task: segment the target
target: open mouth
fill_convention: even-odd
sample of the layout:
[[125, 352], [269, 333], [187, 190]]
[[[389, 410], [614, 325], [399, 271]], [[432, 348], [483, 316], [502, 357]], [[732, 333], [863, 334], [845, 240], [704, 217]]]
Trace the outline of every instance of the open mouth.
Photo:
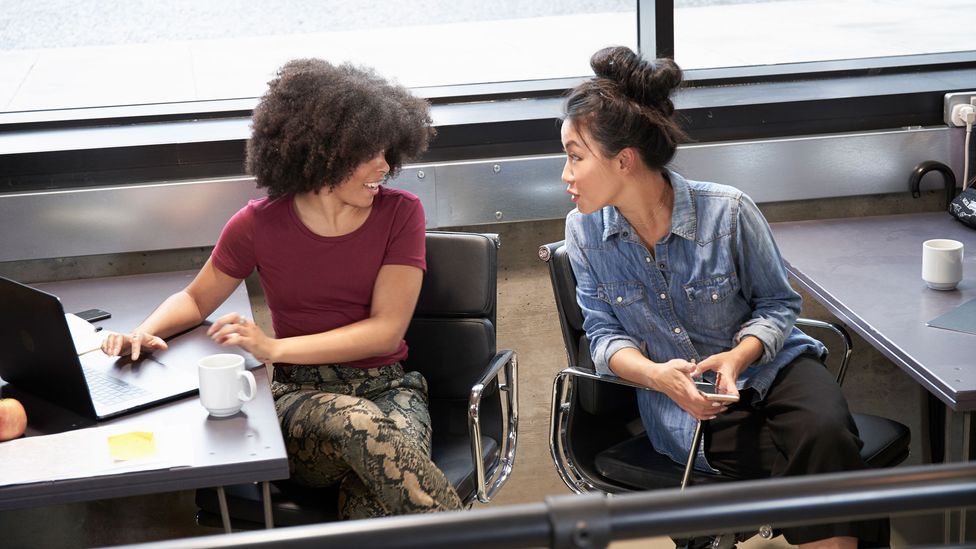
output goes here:
[[376, 181], [378, 182], [366, 183], [365, 185], [367, 188], [374, 191], [380, 189], [378, 188], [382, 185], [382, 181]]

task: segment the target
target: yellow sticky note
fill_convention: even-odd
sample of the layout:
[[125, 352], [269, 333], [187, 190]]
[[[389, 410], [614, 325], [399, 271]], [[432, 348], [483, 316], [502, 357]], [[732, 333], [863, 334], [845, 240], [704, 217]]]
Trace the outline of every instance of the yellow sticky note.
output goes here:
[[153, 433], [151, 432], [131, 432], [108, 437], [108, 441], [112, 458], [117, 461], [132, 460], [146, 457], [155, 454], [157, 450]]

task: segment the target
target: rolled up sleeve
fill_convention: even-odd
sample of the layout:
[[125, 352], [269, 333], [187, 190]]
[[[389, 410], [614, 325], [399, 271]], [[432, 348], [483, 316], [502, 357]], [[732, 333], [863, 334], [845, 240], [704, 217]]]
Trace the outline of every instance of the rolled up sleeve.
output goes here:
[[767, 222], [757, 207], [748, 196], [742, 194], [738, 211], [736, 233], [738, 254], [736, 261], [744, 294], [751, 304], [753, 311], [751, 318], [744, 322], [735, 335], [733, 343], [738, 344], [744, 337], [753, 336], [762, 341], [764, 352], [757, 364], [769, 363], [782, 348], [787, 337], [791, 332], [802, 305], [802, 298], [790, 285], [784, 263]]
[[596, 280], [591, 266], [584, 252], [578, 244], [578, 237], [572, 229], [571, 223], [567, 222], [566, 231], [566, 247], [577, 282], [576, 291], [577, 301], [583, 313], [583, 328], [590, 342], [590, 350], [595, 369], [598, 374], [615, 376], [609, 366], [609, 360], [617, 352], [625, 348], [641, 349], [637, 339], [626, 333], [614, 314], [610, 305], [598, 297]]

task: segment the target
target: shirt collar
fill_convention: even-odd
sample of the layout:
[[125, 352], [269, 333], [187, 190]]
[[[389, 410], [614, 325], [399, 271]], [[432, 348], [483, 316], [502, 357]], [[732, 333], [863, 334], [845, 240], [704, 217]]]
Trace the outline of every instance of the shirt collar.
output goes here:
[[697, 215], [695, 203], [692, 198], [690, 188], [686, 179], [674, 171], [668, 170], [664, 173], [670, 180], [674, 194], [674, 202], [672, 210], [672, 219], [671, 232], [680, 237], [690, 240], [696, 240], [697, 224]]
[[[695, 240], [697, 227], [697, 216], [695, 206], [687, 180], [677, 173], [666, 169], [664, 173], [665, 178], [669, 179], [674, 193], [674, 202], [672, 210], [671, 233], [689, 240]], [[605, 242], [611, 236], [623, 232], [630, 232], [630, 225], [615, 206], [607, 206], [602, 212], [604, 229], [602, 237]]]
[[630, 226], [617, 208], [613, 206], [608, 206], [602, 209], [603, 223], [604, 229], [602, 238], [605, 242], [609, 237], [619, 233]]

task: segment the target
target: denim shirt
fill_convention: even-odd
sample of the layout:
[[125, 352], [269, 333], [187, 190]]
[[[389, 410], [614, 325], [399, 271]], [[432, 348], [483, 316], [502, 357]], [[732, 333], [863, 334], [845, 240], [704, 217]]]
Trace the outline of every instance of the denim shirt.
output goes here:
[[[763, 345], [762, 357], [739, 376], [736, 387], [756, 389], [756, 402], [762, 400], [780, 369], [802, 354], [825, 355], [825, 347], [793, 326], [801, 306], [801, 297], [789, 285], [784, 264], [766, 221], [752, 200], [736, 188], [712, 183], [689, 181], [671, 171], [665, 173], [675, 193], [670, 233], [655, 244], [653, 256], [618, 209], [610, 205], [587, 216], [574, 210], [567, 215], [565, 243], [577, 281], [577, 300], [583, 312], [585, 330], [590, 342], [592, 357], [598, 374], [614, 376], [608, 365], [611, 355], [624, 348], [634, 348], [658, 364], [678, 357], [693, 362], [732, 348], [745, 336], [755, 336]], [[696, 421], [665, 394], [651, 390], [638, 390], [638, 403], [643, 423], [654, 447], [680, 464], [687, 460]], [[712, 471], [700, 447], [695, 465], [699, 470]]]

